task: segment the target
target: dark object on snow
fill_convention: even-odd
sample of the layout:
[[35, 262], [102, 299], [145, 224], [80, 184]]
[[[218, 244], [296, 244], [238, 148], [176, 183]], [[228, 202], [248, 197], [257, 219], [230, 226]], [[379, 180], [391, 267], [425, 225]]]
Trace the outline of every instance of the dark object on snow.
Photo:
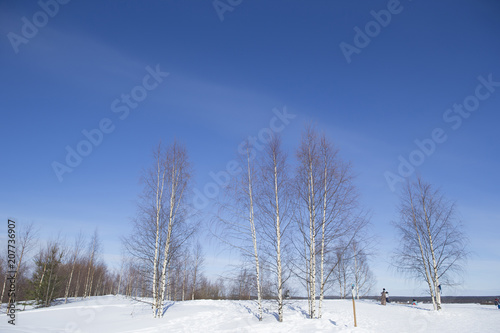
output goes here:
[[285, 292], [285, 296], [284, 294], [285, 299], [290, 299], [290, 294], [288, 288]]
[[500, 304], [498, 296], [497, 298], [495, 298], [494, 302], [495, 306], [497, 306], [500, 310]]
[[381, 305], [386, 305], [386, 304], [388, 301], [388, 293], [385, 289], [384, 287], [383, 290], [381, 294]]

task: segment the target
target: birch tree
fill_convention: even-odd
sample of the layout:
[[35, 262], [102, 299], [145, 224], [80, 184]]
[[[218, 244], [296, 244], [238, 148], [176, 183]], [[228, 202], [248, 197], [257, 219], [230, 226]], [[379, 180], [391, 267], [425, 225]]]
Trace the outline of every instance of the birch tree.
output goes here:
[[321, 200], [321, 224], [320, 277], [319, 281], [320, 291], [318, 317], [322, 318], [322, 303], [324, 299], [325, 292], [330, 276], [335, 268], [335, 261], [328, 266], [326, 262], [327, 254], [335, 249], [339, 250], [343, 252], [349, 251], [349, 245], [362, 235], [369, 223], [369, 219], [358, 200], [358, 191], [354, 183], [354, 177], [352, 173], [352, 164], [343, 161], [339, 155], [339, 151], [334, 146], [323, 134], [320, 138], [319, 146], [321, 166], [321, 192], [322, 196]]
[[92, 237], [89, 243], [88, 257], [87, 266], [87, 273], [85, 281], [84, 293], [83, 297], [85, 298], [91, 295], [95, 270], [95, 262], [96, 256], [100, 248], [100, 243], [97, 228], [96, 228]]
[[182, 258], [181, 256], [182, 264], [182, 293], [181, 297], [182, 301], [186, 300], [187, 289], [189, 280], [188, 279], [188, 273], [189, 269], [188, 267], [190, 260], [191, 257], [189, 251], [185, 248], [182, 253]]
[[[307, 126], [303, 133], [301, 143], [297, 151], [298, 164], [295, 182], [297, 197], [297, 211], [295, 215], [301, 237], [297, 242], [297, 249], [302, 245], [301, 256], [304, 266], [296, 265], [299, 277], [305, 282], [308, 295], [309, 314], [310, 318], [322, 317], [322, 305], [326, 289], [330, 281], [335, 275], [335, 270], [345, 257], [350, 255], [345, 253], [354, 239], [368, 225], [368, 220], [359, 205], [357, 190], [353, 183], [353, 177], [350, 164], [345, 162], [340, 158], [337, 150], [324, 134], [319, 135], [313, 126]], [[318, 294], [317, 287], [319, 287], [319, 299], [317, 308], [316, 301]], [[334, 251], [341, 255], [329, 255]]]
[[192, 288], [191, 299], [194, 300], [195, 298], [195, 294], [197, 285], [197, 281], [199, 277], [201, 268], [204, 262], [204, 257], [202, 248], [200, 243], [198, 242], [197, 242], [195, 247], [193, 250], [193, 269], [192, 284]]
[[424, 181], [420, 176], [414, 181], [409, 181], [403, 189], [400, 196], [399, 220], [394, 223], [401, 239], [400, 244], [393, 257], [394, 266], [401, 272], [420, 281], [425, 281], [435, 310], [441, 310], [441, 285], [454, 285], [454, 278], [461, 273], [467, 256], [466, 239], [457, 216], [455, 205], [446, 200], [443, 194]]
[[299, 163], [296, 177], [297, 191], [299, 198], [299, 207], [304, 207], [304, 209], [298, 209], [297, 220], [299, 224], [299, 229], [303, 237], [304, 251], [303, 257], [306, 263], [305, 272], [305, 278], [308, 295], [309, 318], [315, 318], [316, 314], [316, 265], [317, 261], [316, 256], [317, 253], [316, 248], [318, 211], [321, 207], [321, 167], [319, 142], [315, 131], [310, 127], [302, 134], [302, 140], [297, 152], [297, 158]]
[[239, 158], [240, 166], [238, 173], [232, 180], [229, 186], [225, 187], [226, 200], [219, 204], [219, 210], [216, 220], [216, 230], [214, 233], [219, 240], [230, 247], [238, 249], [244, 258], [248, 258], [252, 261], [255, 270], [254, 279], [254, 283], [257, 296], [258, 312], [258, 318], [261, 322], [263, 314], [259, 254], [259, 249], [255, 215], [257, 210], [255, 202], [255, 183], [257, 175], [254, 165], [252, 147], [251, 143], [247, 140], [242, 147], [243, 147], [245, 154]]
[[81, 231], [76, 237], [75, 240], [74, 251], [73, 249], [72, 260], [71, 271], [68, 280], [65, 292], [65, 305], [67, 302], [67, 300], [69, 296], [71, 284], [75, 269], [78, 257], [83, 246], [84, 242], [84, 237]]
[[[191, 168], [185, 147], [177, 142], [175, 142], [165, 148], [160, 142], [153, 152], [153, 165], [144, 171], [141, 180], [143, 184], [143, 192], [137, 205], [138, 215], [133, 221], [133, 230], [130, 236], [123, 239], [124, 248], [133, 259], [138, 261], [135, 267], [149, 286], [146, 292], [152, 297], [152, 305], [153, 317], [163, 317], [163, 301], [167, 296], [169, 281], [168, 277], [170, 261], [182, 248], [195, 231], [195, 225], [187, 221], [189, 212], [186, 204], [191, 174]], [[130, 294], [132, 286], [127, 282], [125, 293]]]
[[348, 284], [351, 279], [351, 270], [348, 269], [351, 265], [351, 258], [347, 256], [347, 254], [343, 247], [339, 247], [336, 252], [336, 257], [337, 261], [336, 266], [337, 266], [336, 271], [336, 276], [339, 288], [339, 296], [341, 299], [345, 299], [347, 295], [348, 289]]
[[75, 299], [78, 298], [79, 293], [80, 295], [80, 291], [81, 281], [82, 281], [81, 276], [83, 277], [82, 272], [84, 272], [85, 266], [86, 268], [85, 261], [83, 258], [79, 258], [77, 264], [77, 276], [75, 285], [74, 296]]
[[147, 179], [146, 182], [149, 183], [149, 188], [154, 194], [154, 219], [156, 227], [155, 230], [154, 256], [153, 263], [153, 282], [152, 286], [153, 300], [153, 313], [154, 317], [159, 317], [162, 313], [158, 311], [160, 306], [158, 303], [162, 303], [160, 296], [159, 298], [160, 293], [158, 289], [159, 254], [160, 248], [161, 218], [163, 207], [163, 195], [167, 171], [160, 142], [154, 154], [155, 168], [151, 175], [150, 179]]
[[364, 247], [357, 241], [353, 241], [351, 245], [351, 252], [353, 256], [352, 273], [353, 278], [355, 287], [355, 293], [358, 300], [361, 296], [365, 296], [370, 293], [370, 292], [374, 286], [374, 276], [369, 266], [368, 261], [368, 255]]
[[191, 172], [186, 148], [175, 141], [172, 145], [167, 148], [165, 159], [165, 167], [163, 172], [166, 176], [166, 183], [168, 191], [168, 202], [165, 206], [167, 217], [167, 234], [164, 247], [163, 264], [161, 276], [160, 293], [160, 304], [158, 305], [160, 316], [163, 316], [163, 296], [165, 292], [166, 284], [166, 272], [169, 262], [169, 257], [173, 240], [172, 235], [174, 231], [174, 227], [185, 217], [186, 193], [189, 180], [190, 182]]
[[288, 173], [287, 157], [281, 147], [281, 139], [274, 135], [265, 146], [263, 156], [260, 165], [259, 189], [258, 202], [260, 212], [259, 217], [261, 228], [260, 228], [263, 238], [266, 243], [264, 249], [272, 260], [267, 261], [276, 277], [276, 285], [275, 294], [277, 299], [278, 313], [278, 321], [283, 322], [283, 289], [286, 282], [289, 277], [289, 273], [285, 272], [285, 265], [283, 261], [285, 253], [284, 249], [287, 244], [285, 236], [291, 220], [291, 202], [290, 198], [291, 184]]

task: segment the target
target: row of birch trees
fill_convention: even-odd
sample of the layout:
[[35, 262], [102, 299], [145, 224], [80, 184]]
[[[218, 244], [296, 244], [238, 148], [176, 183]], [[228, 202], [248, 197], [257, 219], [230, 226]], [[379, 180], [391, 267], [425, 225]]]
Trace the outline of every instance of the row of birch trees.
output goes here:
[[357, 190], [353, 182], [352, 166], [341, 159], [337, 150], [324, 134], [320, 136], [313, 128], [306, 128], [302, 136], [301, 142], [296, 154], [298, 161], [296, 176], [296, 191], [298, 198], [296, 220], [299, 232], [296, 244], [303, 243], [303, 247], [297, 246], [301, 251], [302, 260], [297, 265], [298, 276], [305, 285], [308, 296], [310, 318], [322, 318], [322, 308], [325, 292], [334, 280], [336, 269], [346, 262], [346, 258], [356, 257], [356, 251], [353, 245], [361, 246], [364, 232], [369, 221], [359, 205]]
[[[262, 320], [262, 295], [263, 271], [273, 275], [273, 295], [277, 303], [277, 316], [279, 321], [283, 321], [283, 309], [285, 298], [294, 285], [293, 281], [301, 283], [307, 292], [310, 318], [321, 317], [322, 304], [325, 294], [337, 281], [336, 276], [340, 263], [345, 263], [351, 258], [366, 270], [359, 269], [356, 273], [367, 272], [366, 276], [360, 277], [356, 282], [366, 279], [371, 273], [367, 270], [367, 251], [362, 249], [366, 244], [364, 234], [368, 221], [359, 204], [351, 165], [341, 159], [337, 150], [325, 135], [321, 135], [311, 126], [304, 130], [299, 147], [295, 150], [295, 159], [290, 159], [279, 136], [271, 136], [259, 155], [250, 142], [245, 142], [242, 146], [244, 154], [239, 155], [239, 171], [217, 203], [219, 210], [214, 220], [212, 232], [218, 239], [232, 248], [236, 248], [254, 266], [254, 288], [258, 305], [257, 317]], [[357, 288], [367, 288], [369, 283], [362, 283]], [[354, 243], [359, 247], [353, 250]]]
[[[18, 237], [18, 248], [16, 260], [17, 264], [14, 271], [14, 275], [16, 282], [16, 301], [34, 301], [36, 306], [50, 306], [55, 299], [61, 299], [66, 303], [69, 299], [117, 293], [117, 284], [118, 274], [108, 270], [107, 266], [100, 257], [101, 245], [97, 229], [87, 241], [84, 234], [80, 232], [75, 238], [74, 244], [69, 245], [59, 236], [54, 239], [50, 239], [42, 243], [38, 240], [38, 232], [33, 223], [19, 226]], [[8, 296], [10, 274], [3, 270], [5, 266], [0, 267], [0, 275], [3, 279], [1, 286], [0, 297], [1, 303], [11, 304], [15, 300]]]
[[[211, 281], [203, 274], [204, 262], [204, 253], [199, 242], [187, 244], [171, 258], [166, 269], [165, 288], [163, 295], [163, 301], [181, 301], [205, 298], [216, 299], [221, 299], [226, 297], [223, 281]], [[150, 298], [152, 295], [152, 261], [146, 260], [142, 260], [136, 257], [129, 257], [124, 260], [120, 270], [120, 293], [125, 296], [137, 298]]]
[[[187, 199], [190, 185], [192, 170], [186, 149], [182, 144], [175, 142], [170, 145], [165, 146], [160, 143], [154, 151], [153, 156], [154, 164], [148, 169], [144, 170], [142, 178], [143, 191], [138, 204], [138, 214], [133, 223], [133, 233], [123, 241], [128, 256], [136, 261], [135, 266], [143, 278], [148, 290], [147, 295], [152, 297], [152, 309], [154, 317], [159, 318], [164, 315], [164, 302], [170, 292], [169, 288], [171, 279], [170, 275], [176, 263], [176, 258], [180, 258], [195, 230], [196, 224], [192, 223], [192, 213], [187, 206]], [[194, 256], [194, 264], [193, 285], [196, 286], [197, 273], [196, 271], [201, 264], [201, 249]], [[194, 298], [193, 292], [190, 297]]]

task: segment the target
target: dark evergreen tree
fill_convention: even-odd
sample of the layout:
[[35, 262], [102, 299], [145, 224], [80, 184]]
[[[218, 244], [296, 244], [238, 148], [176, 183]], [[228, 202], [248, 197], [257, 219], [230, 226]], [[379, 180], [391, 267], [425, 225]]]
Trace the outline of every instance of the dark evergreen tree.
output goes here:
[[63, 292], [63, 285], [62, 280], [64, 279], [60, 275], [59, 269], [61, 265], [61, 261], [63, 256], [63, 252], [57, 244], [48, 244], [46, 251], [42, 251], [39, 256], [35, 260], [35, 271], [30, 282], [30, 298], [34, 299], [37, 305], [46, 306], [50, 306], [51, 302]]

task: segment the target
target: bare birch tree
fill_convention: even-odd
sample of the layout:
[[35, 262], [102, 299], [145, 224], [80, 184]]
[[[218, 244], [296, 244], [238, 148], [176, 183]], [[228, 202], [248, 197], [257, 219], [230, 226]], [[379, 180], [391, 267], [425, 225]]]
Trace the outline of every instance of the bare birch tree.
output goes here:
[[339, 296], [341, 299], [345, 299], [347, 295], [348, 289], [348, 282], [351, 278], [349, 267], [351, 266], [351, 259], [347, 253], [344, 249], [345, 247], [341, 245], [338, 248], [335, 254], [337, 260], [336, 265], [337, 267], [335, 273], [339, 289]]
[[296, 216], [303, 239], [304, 249], [303, 257], [306, 263], [305, 270], [305, 279], [308, 296], [308, 305], [310, 318], [315, 318], [316, 314], [316, 265], [317, 261], [316, 256], [316, 242], [318, 229], [317, 224], [321, 206], [321, 160], [319, 142], [316, 132], [310, 127], [303, 133], [301, 143], [297, 151], [297, 158], [299, 162], [296, 179], [296, 187], [299, 199], [299, 207], [304, 207], [303, 210], [299, 208]]
[[203, 251], [200, 243], [198, 242], [197, 242], [195, 247], [193, 250], [193, 269], [192, 284], [192, 288], [191, 299], [194, 300], [195, 298], [195, 294], [197, 285], [197, 281], [200, 274], [200, 270], [202, 265], [203, 265], [204, 261]]
[[375, 284], [374, 276], [369, 266], [368, 261], [368, 255], [364, 247], [357, 241], [353, 241], [351, 245], [351, 252], [353, 256], [352, 272], [355, 288], [355, 292], [357, 299], [370, 293]]
[[189, 268], [188, 270], [188, 265], [191, 257], [189, 251], [185, 248], [182, 253], [182, 293], [181, 297], [182, 301], [186, 300], [187, 289], [189, 280], [188, 274]]
[[322, 190], [321, 215], [321, 254], [320, 258], [321, 262], [319, 283], [320, 291], [318, 317], [322, 318], [322, 304], [325, 292], [330, 276], [335, 268], [335, 262], [328, 265], [326, 263], [327, 254], [334, 249], [339, 249], [343, 252], [349, 251], [349, 246], [356, 238], [360, 238], [369, 223], [367, 215], [362, 208], [358, 200], [358, 192], [354, 182], [354, 178], [351, 164], [343, 161], [339, 156], [339, 152], [327, 138], [323, 133], [320, 139], [319, 147], [322, 170], [321, 183]]
[[426, 282], [433, 305], [435, 310], [441, 310], [441, 285], [454, 285], [454, 279], [463, 269], [463, 265], [467, 257], [466, 238], [462, 231], [461, 225], [457, 218], [455, 205], [447, 201], [441, 192], [422, 180], [420, 176], [415, 181], [407, 183], [400, 194], [399, 220], [394, 223], [401, 239], [400, 244], [394, 255], [393, 265], [401, 272], [417, 280], [422, 280]]
[[163, 196], [165, 181], [167, 171], [160, 142], [157, 149], [154, 153], [155, 165], [155, 169], [151, 173], [151, 177], [145, 181], [149, 185], [149, 189], [154, 193], [154, 216], [156, 228], [155, 229], [154, 257], [153, 262], [153, 283], [152, 287], [153, 297], [153, 313], [154, 317], [159, 317], [162, 313], [158, 311], [160, 306], [158, 302], [162, 303], [160, 296], [159, 298], [160, 292], [158, 289], [159, 258], [161, 226], [161, 218], [163, 207]]
[[283, 261], [285, 253], [284, 248], [287, 245], [285, 236], [291, 220], [291, 202], [290, 198], [291, 184], [288, 174], [287, 156], [283, 151], [281, 147], [281, 139], [273, 135], [265, 147], [263, 157], [260, 164], [259, 193], [257, 202], [259, 207], [260, 214], [259, 215], [262, 237], [266, 244], [264, 250], [271, 259], [267, 263], [276, 276], [276, 286], [275, 293], [277, 299], [278, 311], [278, 321], [283, 322], [283, 306], [284, 302], [283, 289], [286, 282], [289, 277], [289, 273], [285, 272], [286, 265]]
[[216, 231], [213, 233], [221, 242], [239, 250], [244, 257], [248, 257], [253, 262], [255, 269], [255, 287], [257, 296], [258, 312], [258, 318], [260, 322], [263, 316], [262, 301], [260, 269], [258, 243], [255, 217], [257, 208], [255, 204], [255, 183], [256, 173], [251, 152], [253, 148], [248, 139], [243, 146], [245, 152], [245, 156], [240, 156], [240, 165], [243, 166], [237, 176], [233, 178], [229, 185], [225, 189], [227, 199], [219, 205], [219, 211], [216, 219]]
[[[138, 262], [134, 269], [139, 270], [149, 287], [146, 293], [152, 296], [152, 308], [154, 317], [163, 317], [163, 301], [167, 296], [169, 284], [169, 269], [170, 261], [194, 233], [195, 227], [192, 223], [187, 223], [188, 211], [186, 201], [191, 174], [191, 168], [185, 146], [175, 142], [165, 148], [159, 144], [153, 152], [154, 163], [150, 169], [145, 170], [141, 179], [144, 185], [143, 191], [138, 204], [138, 216], [134, 221], [132, 234], [123, 240], [124, 247], [128, 254]], [[125, 293], [130, 294], [132, 287], [127, 283]]]
[[185, 197], [189, 180], [190, 182], [191, 172], [187, 152], [184, 146], [175, 142], [167, 148], [165, 159], [165, 166], [164, 173], [166, 173], [166, 182], [168, 193], [168, 201], [165, 207], [167, 222], [167, 234], [164, 247], [163, 262], [163, 267], [161, 276], [160, 293], [160, 303], [158, 306], [161, 318], [163, 315], [163, 301], [166, 285], [166, 272], [172, 250], [171, 248], [173, 241], [172, 233], [176, 224], [185, 217], [185, 209], [186, 202]]
[[[319, 135], [312, 126], [307, 126], [303, 133], [301, 143], [297, 151], [298, 165], [295, 182], [298, 203], [296, 207], [297, 211], [295, 215], [300, 236], [296, 248], [303, 244], [303, 250], [299, 250], [304, 266], [296, 265], [299, 278], [305, 282], [308, 295], [309, 314], [310, 318], [322, 317], [322, 304], [327, 286], [338, 264], [342, 264], [351, 243], [369, 222], [359, 206], [357, 191], [353, 183], [351, 165], [342, 161], [332, 143], [324, 135]], [[319, 293], [318, 312], [316, 309], [317, 287], [319, 287]], [[333, 251], [338, 252], [341, 256], [329, 255]]]
[[87, 266], [87, 273], [85, 281], [84, 293], [83, 297], [85, 298], [91, 295], [95, 270], [95, 262], [96, 256], [100, 249], [100, 244], [97, 227], [89, 243], [88, 257]]
[[78, 272], [76, 281], [75, 286], [74, 299], [78, 298], [78, 296], [80, 289], [80, 279], [81, 273], [83, 269], [83, 260], [79, 260], [81, 261], [78, 264]]
[[76, 237], [75, 240], [74, 250], [72, 256], [72, 262], [70, 276], [69, 276], [65, 292], [65, 305], [67, 302], [67, 300], [69, 296], [71, 284], [77, 260], [84, 243], [84, 237], [81, 231]]

